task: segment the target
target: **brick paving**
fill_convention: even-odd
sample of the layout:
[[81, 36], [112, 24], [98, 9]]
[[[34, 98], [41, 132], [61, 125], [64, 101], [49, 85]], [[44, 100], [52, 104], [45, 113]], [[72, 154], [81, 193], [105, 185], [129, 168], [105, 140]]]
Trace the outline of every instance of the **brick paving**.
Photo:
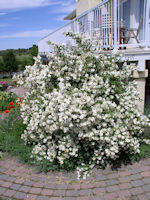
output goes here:
[[27, 89], [23, 87], [16, 87], [10, 90], [10, 91], [16, 94], [17, 96], [22, 97], [27, 91]]
[[117, 169], [113, 170], [109, 167], [104, 170], [102, 169], [94, 168], [90, 177], [85, 180], [77, 180], [76, 173], [58, 172], [39, 173], [36, 168], [26, 165], [21, 164], [14, 158], [8, 156], [8, 154], [4, 153], [4, 158], [0, 162], [0, 200], [16, 200], [20, 199], [29, 200], [150, 200], [150, 158], [141, 161], [130, 165], [123, 166]]

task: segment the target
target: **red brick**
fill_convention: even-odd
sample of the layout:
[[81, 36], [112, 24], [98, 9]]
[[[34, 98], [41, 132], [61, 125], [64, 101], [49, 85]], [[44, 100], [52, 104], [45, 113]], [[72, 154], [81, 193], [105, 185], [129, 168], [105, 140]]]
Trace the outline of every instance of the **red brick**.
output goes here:
[[98, 194], [106, 193], [104, 192], [106, 191], [105, 188], [95, 188], [94, 190], [93, 188], [93, 193], [97, 195]]
[[105, 200], [114, 200], [115, 199], [116, 200], [117, 196], [118, 197], [117, 193], [108, 193], [110, 194], [105, 194], [104, 197]]
[[117, 177], [120, 176], [116, 173], [112, 173], [114, 174], [109, 174], [107, 175], [107, 179], [119, 178]]
[[103, 181], [99, 182], [93, 183], [93, 186], [97, 188], [101, 187], [105, 187], [106, 185], [107, 184]]
[[90, 198], [88, 197], [79, 197], [75, 200], [90, 200]]
[[43, 189], [41, 193], [42, 195], [51, 196], [53, 194], [53, 190], [47, 189]]
[[150, 171], [150, 166], [141, 166], [140, 168], [142, 172], [146, 171]]
[[11, 190], [8, 189], [5, 193], [5, 196], [10, 197], [12, 197], [16, 192], [17, 191]]
[[93, 188], [93, 184], [81, 184], [81, 188], [84, 189], [89, 189]]
[[119, 185], [120, 189], [128, 189], [132, 187], [130, 183], [123, 183]]
[[149, 200], [148, 197], [147, 198], [144, 194], [142, 195], [138, 195], [139, 200]]
[[0, 180], [0, 186], [3, 186], [4, 182], [3, 180]]
[[123, 175], [123, 177], [128, 176], [131, 174], [129, 171], [124, 171], [122, 172], [118, 172], [118, 175], [122, 177]]
[[6, 172], [5, 170], [5, 174], [10, 175], [14, 174], [13, 173], [11, 170], [7, 170]]
[[150, 175], [150, 171], [144, 171], [146, 172], [142, 172], [141, 175], [144, 177], [149, 177]]
[[80, 190], [80, 195], [83, 196], [88, 196], [93, 194], [93, 191], [90, 189], [83, 189], [85, 190]]
[[13, 182], [20, 184], [24, 183], [24, 179], [20, 178], [21, 179], [17, 179]]
[[146, 184], [150, 184], [150, 177], [142, 179], [142, 181]]
[[144, 191], [141, 187], [138, 187], [130, 189], [130, 191], [132, 195], [136, 195], [144, 193]]
[[102, 195], [100, 196], [93, 196], [88, 200], [104, 200], [104, 196]]
[[5, 187], [9, 188], [12, 184], [11, 182], [4, 182], [3, 185], [3, 187]]
[[80, 189], [80, 184], [68, 184], [68, 189], [72, 189], [76, 190]]
[[36, 200], [37, 199], [37, 195], [27, 194], [24, 200]]
[[56, 189], [63, 190], [67, 189], [67, 184], [63, 183], [64, 184], [58, 184], [56, 185]]
[[105, 189], [109, 192], [114, 192], [119, 190], [119, 187], [115, 185], [113, 186], [109, 186]]
[[120, 197], [124, 197], [132, 195], [131, 194], [129, 190], [121, 190], [123, 191], [118, 191], [119, 198]]
[[44, 187], [44, 183], [40, 182], [36, 182], [32, 185], [35, 187], [43, 188]]
[[41, 189], [39, 188], [31, 188], [30, 193], [36, 194], [40, 194], [41, 193]]
[[119, 178], [119, 182], [123, 183], [126, 182], [130, 182], [130, 177], [126, 176], [128, 177], [121, 177]]

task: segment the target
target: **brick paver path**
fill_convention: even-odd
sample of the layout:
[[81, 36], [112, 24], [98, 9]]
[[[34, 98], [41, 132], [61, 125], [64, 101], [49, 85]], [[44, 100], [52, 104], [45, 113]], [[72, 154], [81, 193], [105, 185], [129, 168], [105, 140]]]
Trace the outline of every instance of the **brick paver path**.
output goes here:
[[11, 88], [11, 92], [15, 93], [17, 96], [22, 97], [27, 91], [27, 89], [23, 87], [16, 87], [12, 89]]
[[0, 162], [0, 197], [5, 199], [14, 200], [18, 199], [31, 200], [150, 200], [150, 159], [143, 160], [139, 162], [132, 165], [123, 166], [117, 170], [113, 170], [109, 167], [104, 170], [95, 168], [91, 176], [85, 180], [77, 180], [76, 173], [67, 173], [57, 172], [59, 173], [50, 172], [46, 174], [40, 173], [34, 168], [30, 166], [24, 165], [20, 163], [15, 159], [4, 153], [4, 158]]

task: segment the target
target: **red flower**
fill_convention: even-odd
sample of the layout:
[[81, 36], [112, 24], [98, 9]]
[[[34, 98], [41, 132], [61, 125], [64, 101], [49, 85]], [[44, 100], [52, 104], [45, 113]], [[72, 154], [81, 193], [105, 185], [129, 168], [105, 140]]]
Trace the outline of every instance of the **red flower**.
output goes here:
[[9, 106], [13, 106], [14, 104], [15, 103], [11, 102], [10, 101]]
[[6, 114], [10, 112], [11, 111], [7, 109], [7, 110], [4, 111], [4, 114]]
[[9, 109], [9, 110], [16, 107], [13, 107], [15, 106], [9, 105], [7, 109]]

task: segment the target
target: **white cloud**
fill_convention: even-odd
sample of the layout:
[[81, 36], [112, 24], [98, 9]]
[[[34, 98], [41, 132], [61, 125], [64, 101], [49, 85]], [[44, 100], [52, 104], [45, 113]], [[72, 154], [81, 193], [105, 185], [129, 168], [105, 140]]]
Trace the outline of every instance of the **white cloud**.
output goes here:
[[21, 38], [36, 37], [45, 37], [43, 36], [47, 35], [53, 31], [54, 30], [48, 29], [41, 29], [43, 30], [28, 31], [21, 32], [8, 35], [0, 35], [0, 39], [11, 38]]
[[3, 10], [19, 9], [27, 8], [40, 7], [51, 5], [55, 5], [59, 3], [58, 2], [54, 0], [0, 0], [0, 9]]
[[56, 20], [59, 21], [64, 21], [64, 18], [67, 16], [65, 15], [61, 15], [57, 17]]
[[73, 11], [76, 7], [75, 5], [75, 1], [74, 0], [66, 1], [62, 0], [61, 2], [60, 0], [60, 4], [58, 8], [49, 12], [53, 13], [69, 13]]
[[8, 13], [0, 12], [0, 16], [5, 15]]

